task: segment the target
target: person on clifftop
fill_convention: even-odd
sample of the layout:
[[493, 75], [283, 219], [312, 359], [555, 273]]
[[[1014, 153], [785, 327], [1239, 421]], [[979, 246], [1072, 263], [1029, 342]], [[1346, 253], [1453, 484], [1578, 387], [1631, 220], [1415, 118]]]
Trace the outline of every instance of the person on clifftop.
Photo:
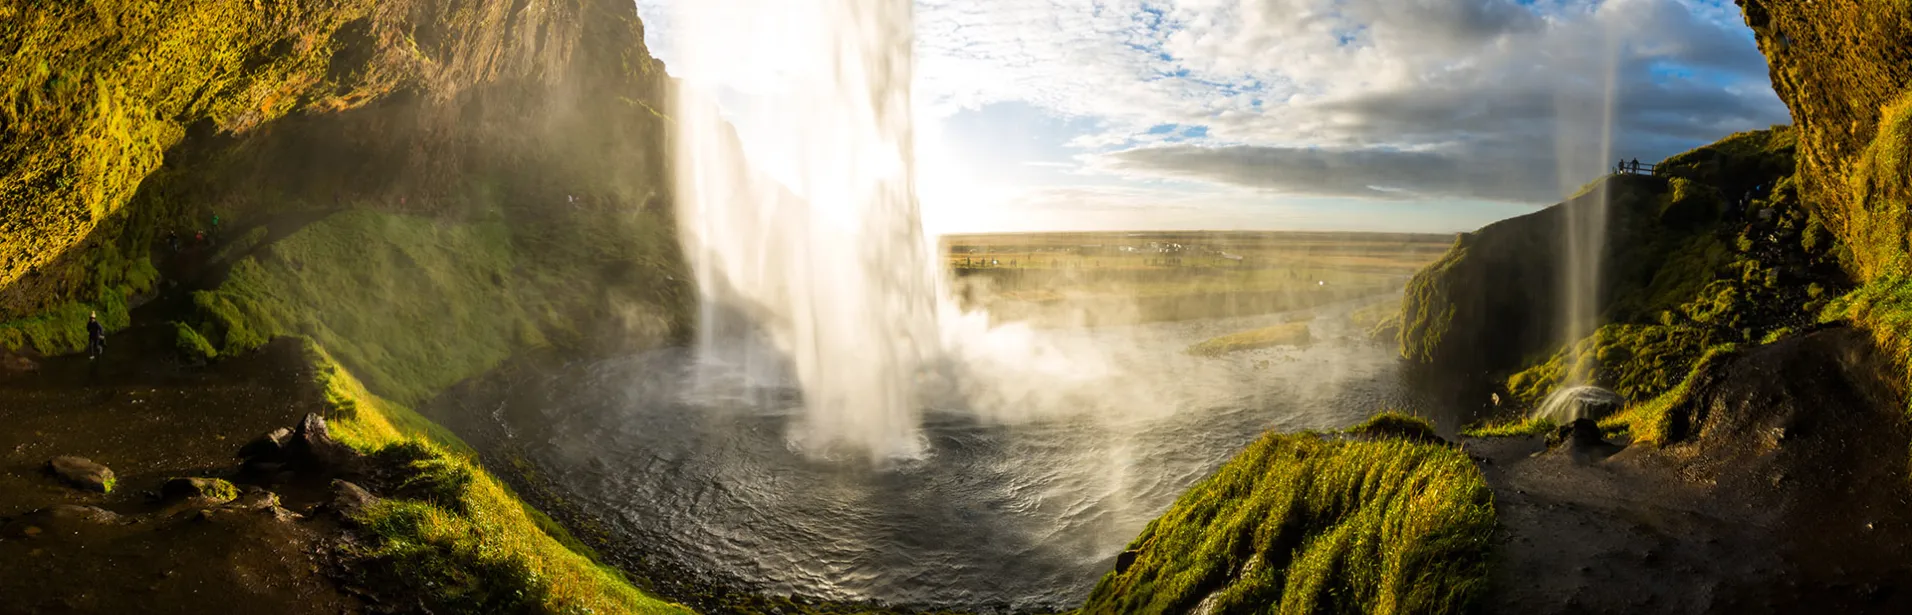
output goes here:
[[89, 359], [96, 359], [103, 354], [105, 347], [105, 331], [103, 327], [97, 320], [97, 312], [89, 313], [89, 320], [87, 324], [87, 330], [89, 338], [88, 347]]

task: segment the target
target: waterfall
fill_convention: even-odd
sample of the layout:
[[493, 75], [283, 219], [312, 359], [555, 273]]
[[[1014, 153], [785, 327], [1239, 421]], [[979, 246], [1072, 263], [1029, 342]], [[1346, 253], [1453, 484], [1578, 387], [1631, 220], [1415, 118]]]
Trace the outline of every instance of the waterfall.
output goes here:
[[[773, 355], [787, 362], [802, 392], [802, 413], [789, 434], [790, 443], [813, 455], [863, 454], [876, 461], [919, 455], [917, 380], [938, 351], [935, 276], [914, 190], [911, 89], [913, 30], [911, 0], [701, 0], [683, 3], [677, 47], [691, 74], [723, 70], [762, 72], [745, 81], [762, 89], [739, 95], [746, 101], [723, 108], [712, 99], [733, 93], [704, 91], [693, 82], [682, 88], [675, 112], [680, 232], [704, 295], [698, 349], [703, 356], [749, 361]], [[741, 324], [745, 320], [775, 347], [758, 352], [719, 348]], [[731, 130], [735, 124], [748, 134], [747, 144]]]

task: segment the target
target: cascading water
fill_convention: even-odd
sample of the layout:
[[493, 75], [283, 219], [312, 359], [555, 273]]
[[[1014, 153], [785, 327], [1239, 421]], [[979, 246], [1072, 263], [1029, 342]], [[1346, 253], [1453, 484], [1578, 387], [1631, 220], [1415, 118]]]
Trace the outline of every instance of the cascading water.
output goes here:
[[[719, 348], [719, 334], [743, 319], [766, 334], [800, 383], [805, 415], [789, 436], [792, 443], [812, 454], [863, 453], [875, 461], [919, 455], [917, 381], [938, 345], [935, 282], [914, 193], [911, 90], [913, 30], [911, 0], [700, 0], [683, 4], [678, 52], [694, 73], [718, 70], [760, 70], [745, 103], [724, 110], [694, 85], [682, 88], [676, 114], [681, 232], [705, 295], [700, 350], [703, 356], [762, 362], [765, 354]], [[731, 130], [732, 121], [749, 131], [748, 149]]]
[[[1561, 283], [1563, 344], [1571, 349], [1599, 328], [1603, 266], [1611, 183], [1597, 179], [1586, 192], [1574, 194], [1577, 186], [1588, 177], [1602, 177], [1612, 166], [1620, 42], [1611, 25], [1603, 22], [1605, 50], [1578, 70], [1589, 89], [1597, 89], [1597, 96], [1583, 90], [1563, 91], [1557, 100], [1556, 159], [1563, 192], [1572, 196], [1563, 203], [1562, 272]], [[1591, 395], [1589, 383], [1596, 366], [1590, 361], [1578, 361], [1579, 353], [1571, 351], [1560, 386], [1535, 410], [1534, 416], [1564, 423], [1583, 416], [1581, 400]]]

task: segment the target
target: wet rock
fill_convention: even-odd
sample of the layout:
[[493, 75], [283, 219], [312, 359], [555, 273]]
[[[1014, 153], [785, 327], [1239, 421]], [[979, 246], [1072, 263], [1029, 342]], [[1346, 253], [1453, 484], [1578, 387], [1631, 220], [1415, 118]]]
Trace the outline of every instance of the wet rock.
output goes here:
[[1581, 418], [1561, 428], [1557, 433], [1555, 438], [1558, 443], [1553, 450], [1571, 455], [1577, 461], [1599, 461], [1611, 456], [1624, 448], [1606, 441], [1602, 432], [1597, 423], [1591, 419]]
[[174, 478], [165, 483], [161, 490], [161, 498], [168, 501], [196, 500], [214, 503], [226, 503], [239, 497], [239, 490], [231, 483], [223, 479], [205, 478]]
[[363, 468], [363, 455], [331, 438], [326, 421], [317, 414], [308, 414], [293, 431], [290, 442], [286, 449], [290, 459], [308, 468], [322, 472], [338, 474], [351, 474], [360, 472]]
[[1115, 574], [1119, 575], [1125, 573], [1135, 562], [1140, 554], [1139, 550], [1126, 550], [1118, 555], [1115, 565]]
[[377, 503], [379, 498], [354, 483], [335, 479], [332, 483], [333, 498], [330, 504], [333, 511], [348, 519], [355, 517], [364, 509]]
[[50, 531], [58, 532], [80, 526], [118, 524], [121, 520], [120, 515], [94, 506], [56, 505], [31, 512], [0, 527], [0, 538], [19, 539], [37, 537]]
[[292, 430], [287, 428], [280, 428], [261, 436], [238, 450], [238, 457], [249, 462], [269, 463], [283, 461], [293, 435]]
[[117, 481], [113, 472], [105, 466], [84, 458], [73, 456], [60, 456], [47, 461], [46, 470], [49, 474], [74, 487], [101, 493], [110, 493]]

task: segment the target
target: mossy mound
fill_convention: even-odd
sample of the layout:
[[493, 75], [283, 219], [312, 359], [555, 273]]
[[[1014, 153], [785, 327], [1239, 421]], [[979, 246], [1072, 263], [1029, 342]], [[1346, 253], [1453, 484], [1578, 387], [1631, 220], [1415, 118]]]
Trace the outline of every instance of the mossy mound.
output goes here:
[[1345, 433], [1369, 439], [1398, 439], [1410, 441], [1432, 443], [1445, 443], [1444, 439], [1440, 437], [1433, 424], [1427, 418], [1396, 412], [1381, 412], [1362, 422], [1346, 429]]
[[1394, 439], [1341, 441], [1312, 434], [1268, 434], [1187, 493], [1137, 537], [1115, 571], [1100, 581], [1081, 611], [1087, 613], [1466, 613], [1476, 605], [1485, 590], [1489, 544], [1495, 521], [1492, 495], [1471, 459], [1449, 447]]

